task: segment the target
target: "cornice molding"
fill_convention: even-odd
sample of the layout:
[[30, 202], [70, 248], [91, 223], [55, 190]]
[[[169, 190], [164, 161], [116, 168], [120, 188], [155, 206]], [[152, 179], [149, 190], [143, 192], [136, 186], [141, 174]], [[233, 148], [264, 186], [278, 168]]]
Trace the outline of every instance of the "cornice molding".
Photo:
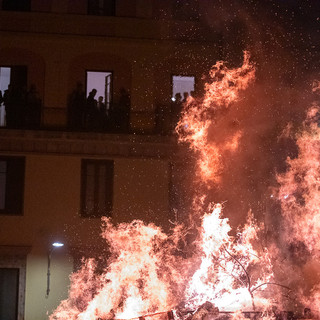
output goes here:
[[46, 131], [0, 129], [0, 153], [27, 153], [65, 155], [98, 156], [103, 156], [145, 158], [156, 158], [171, 159], [177, 152], [178, 146], [175, 137], [132, 135], [107, 134], [101, 133], [94, 133], [55, 131]]

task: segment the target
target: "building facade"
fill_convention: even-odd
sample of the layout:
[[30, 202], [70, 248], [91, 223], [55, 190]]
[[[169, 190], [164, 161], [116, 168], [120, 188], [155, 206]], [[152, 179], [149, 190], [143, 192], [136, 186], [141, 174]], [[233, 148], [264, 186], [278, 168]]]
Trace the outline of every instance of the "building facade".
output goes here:
[[[99, 252], [105, 244], [101, 242], [101, 216], [109, 216], [113, 223], [128, 222], [137, 219], [158, 224], [168, 231], [178, 209], [183, 206], [182, 185], [189, 180], [185, 176], [188, 156], [183, 147], [178, 145], [173, 131], [177, 120], [176, 95], [191, 94], [201, 95], [205, 81], [203, 77], [221, 55], [221, 36], [208, 26], [206, 8], [200, 1], [146, 0], [47, 0], [0, 0], [0, 88], [1, 92], [0, 119], [0, 319], [36, 320], [45, 319], [67, 295], [70, 275], [82, 257]], [[52, 242], [64, 242], [63, 248], [52, 248]]]

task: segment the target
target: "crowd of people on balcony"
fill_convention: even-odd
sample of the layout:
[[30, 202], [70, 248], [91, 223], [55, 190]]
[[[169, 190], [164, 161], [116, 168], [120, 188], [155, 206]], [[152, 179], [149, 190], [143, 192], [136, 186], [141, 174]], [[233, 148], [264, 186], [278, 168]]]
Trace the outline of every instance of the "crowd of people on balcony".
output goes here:
[[119, 98], [117, 102], [107, 104], [104, 100], [104, 96], [100, 96], [96, 99], [97, 90], [93, 88], [89, 93], [87, 97], [84, 91], [82, 83], [78, 82], [76, 87], [69, 97], [68, 108], [68, 125], [70, 129], [77, 130], [99, 131], [106, 132], [106, 131], [113, 132], [129, 132], [130, 96], [125, 88], [121, 88]]
[[3, 94], [0, 90], [0, 107], [3, 103], [5, 110], [5, 117], [6, 127], [11, 128], [37, 128], [40, 126], [41, 118], [41, 100], [38, 94], [36, 87], [33, 85], [31, 85], [28, 91], [25, 87], [9, 84], [7, 89], [6, 89]]
[[177, 125], [181, 117], [185, 104], [191, 102], [190, 98], [191, 99], [195, 99], [195, 95], [194, 91], [189, 92], [183, 92], [183, 96], [179, 91], [171, 99], [170, 104], [166, 105], [158, 105], [156, 111], [157, 125], [157, 131], [161, 134], [165, 135], [169, 135], [174, 134]]
[[[68, 98], [67, 121], [67, 125], [70, 130], [83, 131], [113, 132], [126, 133], [130, 132], [130, 96], [127, 90], [122, 87], [119, 92], [117, 101], [106, 103], [103, 96], [97, 96], [97, 89], [92, 89], [87, 96], [82, 83], [78, 82], [75, 88]], [[41, 121], [42, 103], [36, 88], [33, 84], [28, 90], [17, 86], [9, 85], [7, 90], [2, 94], [0, 90], [0, 105], [4, 105], [6, 116], [6, 121], [5, 126], [8, 128], [25, 128], [36, 129], [41, 127]], [[165, 107], [158, 108], [156, 112], [157, 123], [158, 128], [155, 130], [162, 134], [172, 134], [180, 118], [183, 106], [191, 96], [193, 98], [193, 92], [184, 92], [182, 97], [180, 92], [176, 93], [169, 106]]]

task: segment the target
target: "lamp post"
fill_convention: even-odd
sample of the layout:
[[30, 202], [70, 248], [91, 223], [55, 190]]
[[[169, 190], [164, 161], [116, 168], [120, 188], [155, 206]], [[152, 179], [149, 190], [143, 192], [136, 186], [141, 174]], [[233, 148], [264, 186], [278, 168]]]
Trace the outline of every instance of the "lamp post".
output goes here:
[[50, 290], [50, 271], [51, 259], [51, 255], [54, 249], [61, 247], [62, 247], [65, 245], [61, 242], [54, 242], [53, 244], [52, 242], [52, 247], [50, 249], [48, 253], [47, 270], [47, 281], [46, 298], [50, 297], [49, 296]]

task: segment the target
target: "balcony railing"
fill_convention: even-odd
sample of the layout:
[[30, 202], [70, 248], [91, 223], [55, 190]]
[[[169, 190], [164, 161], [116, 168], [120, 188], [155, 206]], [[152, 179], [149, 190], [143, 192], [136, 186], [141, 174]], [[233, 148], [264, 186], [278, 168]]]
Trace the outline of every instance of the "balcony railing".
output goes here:
[[[112, 111], [103, 115], [99, 114], [89, 116], [87, 115], [81, 115], [71, 116], [68, 112], [67, 108], [41, 108], [38, 113], [36, 112], [32, 115], [24, 113], [18, 114], [12, 119], [8, 123], [6, 115], [5, 107], [2, 103], [0, 106], [0, 128], [11, 129], [42, 130], [58, 131], [81, 132], [93, 132], [123, 134], [129, 134], [133, 133], [169, 136], [173, 134], [178, 118], [172, 111], [170, 104], [158, 104], [154, 111], [141, 111], [135, 112], [131, 110], [122, 110], [115, 105], [113, 106]], [[146, 123], [138, 130], [134, 123]]]

